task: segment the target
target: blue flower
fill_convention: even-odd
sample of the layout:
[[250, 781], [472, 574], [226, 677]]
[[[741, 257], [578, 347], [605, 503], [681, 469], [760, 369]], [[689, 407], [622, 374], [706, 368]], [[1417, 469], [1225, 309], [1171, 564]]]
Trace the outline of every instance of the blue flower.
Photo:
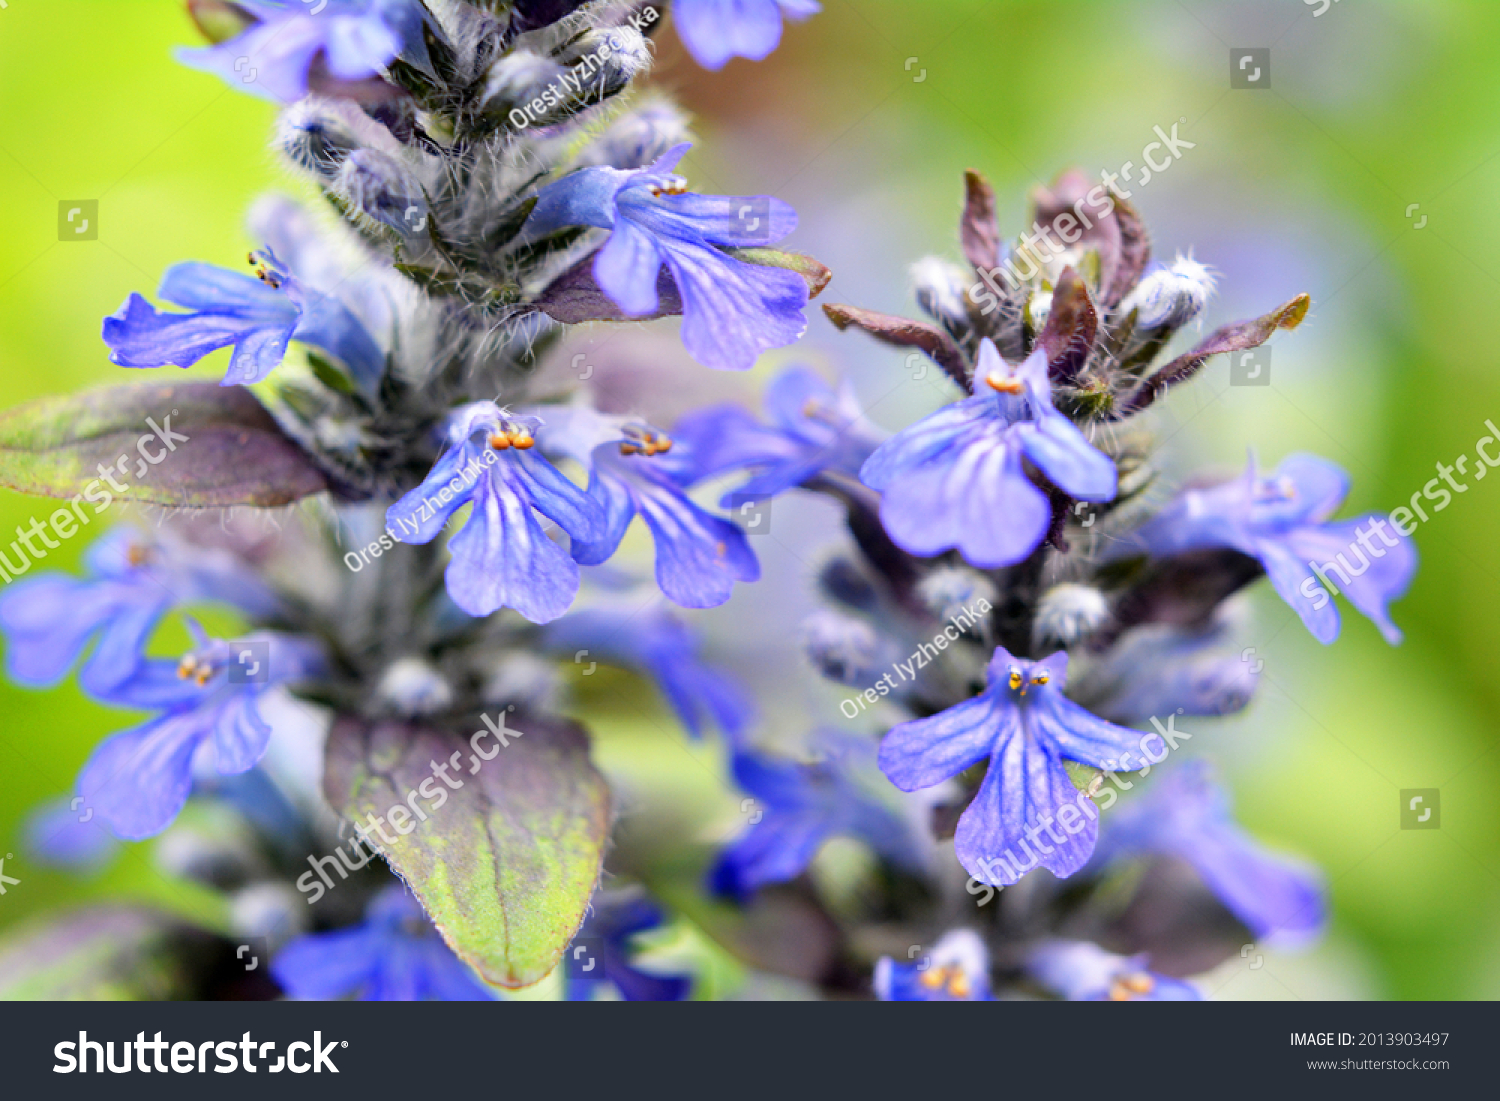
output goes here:
[[860, 475], [865, 484], [884, 493], [880, 517], [895, 543], [912, 554], [930, 556], [955, 548], [972, 564], [987, 569], [1011, 565], [1027, 557], [1047, 535], [1053, 518], [1048, 496], [1028, 476], [1021, 460], [1028, 459], [1059, 489], [1082, 501], [1109, 501], [1116, 495], [1117, 478], [1113, 462], [1090, 444], [1074, 424], [1053, 408], [1045, 350], [1037, 350], [1017, 368], [1005, 363], [988, 338], [982, 344], [973, 384], [975, 395], [938, 411], [887, 441], [865, 463]]
[[790, 881], [803, 872], [826, 840], [839, 836], [852, 837], [868, 843], [876, 852], [910, 871], [921, 871], [923, 860], [907, 822], [864, 789], [858, 781], [859, 746], [834, 742], [826, 760], [806, 765], [745, 751], [735, 753], [731, 768], [739, 788], [754, 797], [751, 825], [739, 839], [724, 849], [710, 873], [711, 885], [715, 893], [744, 900], [766, 884]]
[[1075, 682], [1075, 695], [1096, 713], [1122, 723], [1146, 722], [1150, 717], [1174, 715], [1216, 716], [1234, 713], [1248, 705], [1259, 683], [1259, 670], [1232, 641], [1233, 617], [1222, 608], [1203, 629], [1186, 629], [1164, 624], [1147, 624], [1128, 631], [1091, 665], [1086, 675]]
[[988, 688], [980, 695], [931, 717], [900, 724], [887, 734], [879, 751], [880, 767], [897, 787], [907, 792], [930, 787], [988, 758], [990, 765], [976, 796], [960, 818], [955, 839], [956, 856], [971, 875], [982, 882], [1010, 886], [1039, 863], [1061, 878], [1074, 874], [1089, 860], [1097, 837], [1097, 812], [1086, 794], [1076, 789], [1063, 764], [1064, 757], [1098, 768], [1116, 768], [1126, 753], [1144, 751], [1143, 735], [1099, 719], [1063, 696], [1068, 658], [1062, 651], [1036, 663], [1016, 658], [998, 647], [987, 669]]
[[37, 808], [27, 817], [24, 827], [28, 854], [38, 865], [68, 869], [77, 872], [100, 871], [116, 854], [119, 844], [106, 827], [76, 798], [61, 797], [50, 801]]
[[98, 641], [78, 676], [82, 687], [96, 697], [106, 694], [137, 671], [146, 639], [170, 607], [203, 600], [224, 600], [251, 614], [266, 614], [276, 609], [276, 599], [253, 574], [227, 552], [179, 544], [165, 534], [151, 539], [128, 527], [118, 528], [93, 544], [84, 558], [89, 576], [84, 580], [54, 572], [14, 583], [0, 597], [0, 627], [8, 637], [8, 669], [15, 681], [34, 688], [55, 685], [81, 657], [90, 640]]
[[1156, 782], [1142, 798], [1128, 802], [1113, 815], [1096, 857], [1103, 862], [1154, 853], [1180, 859], [1191, 865], [1216, 896], [1259, 940], [1294, 947], [1311, 941], [1321, 933], [1327, 918], [1326, 889], [1316, 869], [1300, 861], [1267, 851], [1231, 819], [1228, 794], [1213, 782], [1207, 764], [1191, 760]]
[[919, 945], [910, 954], [912, 962], [898, 962], [889, 957], [881, 957], [877, 962], [874, 973], [874, 988], [877, 998], [884, 1001], [993, 1001], [989, 970], [989, 953], [979, 935], [968, 929], [957, 929], [946, 933], [929, 953], [923, 953]]
[[496, 997], [446, 945], [420, 907], [399, 885], [382, 890], [367, 906], [364, 923], [353, 928], [302, 936], [287, 944], [271, 963], [271, 974], [291, 998], [302, 1000], [333, 1000], [353, 996], [365, 1001], [489, 1001]]
[[684, 179], [671, 173], [691, 146], [682, 143], [647, 168], [627, 172], [608, 167], [583, 168], [543, 189], [528, 224], [533, 235], [540, 236], [568, 226], [593, 226], [614, 231], [594, 257], [593, 272], [600, 289], [626, 316], [647, 317], [661, 310], [660, 270], [666, 264], [681, 300], [683, 344], [699, 362], [712, 367], [748, 369], [762, 351], [795, 343], [805, 330], [809, 289], [803, 277], [785, 269], [746, 263], [721, 249], [768, 245], [792, 233], [798, 221], [789, 205], [770, 197], [739, 198], [688, 193]]
[[753, 723], [754, 707], [743, 687], [729, 675], [703, 662], [698, 656], [699, 641], [690, 629], [662, 607], [658, 596], [643, 605], [621, 603], [597, 605], [572, 612], [549, 627], [546, 636], [547, 647], [580, 661], [600, 661], [643, 671], [655, 681], [690, 734], [697, 739], [709, 723], [716, 725], [731, 744], [738, 744]]
[[195, 763], [225, 775], [251, 770], [265, 752], [272, 729], [258, 711], [262, 695], [275, 686], [304, 677], [320, 666], [319, 650], [309, 640], [261, 633], [231, 642], [200, 637], [200, 647], [177, 662], [146, 660], [130, 678], [112, 688], [102, 698], [120, 706], [161, 711], [159, 715], [138, 727], [111, 736], [98, 746], [79, 775], [78, 790], [85, 807], [123, 839], [138, 840], [157, 834], [171, 822], [189, 798]]
[[1146, 956], [1123, 957], [1106, 951], [1089, 942], [1050, 941], [1037, 948], [1028, 959], [1026, 969], [1036, 981], [1055, 994], [1072, 1001], [1169, 1001], [1202, 1000], [1203, 995], [1194, 984], [1148, 971]]
[[733, 470], [752, 468], [755, 476], [729, 496], [736, 499], [768, 498], [805, 483], [826, 471], [856, 479], [863, 464], [882, 441], [878, 430], [864, 418], [851, 387], [845, 384], [836, 392], [809, 368], [791, 367], [779, 374], [765, 391], [766, 424], [736, 404], [727, 404], [700, 410], [679, 420], [673, 434], [693, 450], [702, 478]]
[[419, 0], [317, 0], [314, 8], [302, 0], [237, 0], [238, 5], [257, 20], [239, 35], [211, 47], [180, 50], [177, 59], [189, 66], [218, 76], [230, 86], [287, 104], [309, 93], [309, 76], [320, 77], [320, 90], [329, 91], [327, 76], [340, 81], [356, 81], [376, 76], [405, 49], [424, 68], [428, 62], [422, 37], [423, 9]]
[[1355, 608], [1373, 621], [1392, 645], [1403, 637], [1388, 615], [1387, 604], [1404, 594], [1416, 572], [1417, 556], [1413, 543], [1388, 516], [1374, 513], [1336, 523], [1326, 522], [1348, 495], [1348, 477], [1338, 466], [1313, 455], [1295, 454], [1286, 458], [1271, 477], [1258, 477], [1253, 457], [1242, 477], [1212, 487], [1184, 491], [1137, 531], [1134, 542], [1155, 556], [1168, 556], [1205, 548], [1228, 547], [1259, 560], [1279, 596], [1296, 611], [1315, 638], [1326, 645], [1335, 641], [1340, 629], [1340, 616], [1327, 589], [1337, 594], [1339, 585]]
[[596, 896], [590, 913], [575, 939], [574, 947], [585, 947], [586, 951], [576, 956], [570, 951], [564, 971], [564, 998], [571, 1001], [590, 1001], [602, 982], [612, 983], [626, 1001], [677, 1001], [686, 999], [692, 988], [692, 977], [683, 975], [657, 975], [640, 969], [632, 964], [634, 938], [640, 933], [660, 927], [663, 921], [662, 911], [653, 901], [636, 892], [615, 892]]
[[699, 65], [711, 70], [721, 69], [733, 57], [743, 57], [757, 61], [767, 58], [780, 44], [783, 17], [795, 20], [808, 18], [822, 10], [817, 0], [674, 0], [672, 10], [680, 39]]
[[342, 301], [307, 288], [269, 249], [251, 256], [258, 269], [255, 277], [197, 262], [180, 263], [167, 271], [157, 295], [192, 312], [166, 313], [153, 308], [140, 294], [132, 294], [120, 310], [103, 322], [103, 340], [111, 347], [111, 362], [128, 367], [191, 366], [214, 350], [233, 345], [229, 369], [221, 385], [245, 385], [263, 380], [282, 360], [292, 338], [314, 345], [344, 361], [364, 387], [371, 387], [384, 368], [384, 355], [372, 337]]
[[688, 499], [684, 488], [698, 475], [691, 457], [660, 432], [624, 418], [608, 417], [582, 407], [547, 411], [548, 440], [592, 471], [588, 493], [607, 520], [597, 540], [573, 542], [572, 555], [580, 565], [596, 566], [614, 556], [633, 518], [639, 513], [650, 531], [656, 548], [656, 579], [663, 593], [676, 604], [690, 608], [718, 607], [730, 598], [735, 583], [759, 580], [760, 566], [742, 530], [729, 521], [709, 515]]
[[448, 449], [422, 483], [387, 510], [387, 530], [396, 540], [421, 545], [434, 540], [457, 510], [468, 502], [475, 506], [462, 529], [448, 544], [453, 557], [446, 571], [447, 590], [456, 605], [471, 616], [482, 617], [509, 606], [534, 623], [546, 623], [562, 615], [571, 604], [579, 585], [578, 567], [571, 557], [545, 534], [536, 512], [553, 520], [574, 539], [589, 542], [601, 537], [605, 519], [596, 502], [533, 450], [536, 418], [511, 417], [487, 400], [459, 408], [449, 419]]

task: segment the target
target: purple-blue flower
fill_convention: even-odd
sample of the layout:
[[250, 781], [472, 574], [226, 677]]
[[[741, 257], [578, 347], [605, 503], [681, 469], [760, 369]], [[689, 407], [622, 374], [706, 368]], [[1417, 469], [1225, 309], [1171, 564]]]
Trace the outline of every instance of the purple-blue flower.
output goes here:
[[989, 953], [978, 933], [968, 929], [958, 929], [946, 933], [928, 953], [922, 946], [914, 946], [906, 962], [882, 956], [876, 963], [873, 981], [875, 995], [883, 1001], [993, 1001], [989, 969]]
[[165, 536], [149, 538], [129, 527], [117, 528], [93, 544], [85, 555], [86, 579], [53, 572], [14, 583], [0, 595], [0, 628], [8, 636], [8, 670], [15, 681], [33, 688], [55, 685], [79, 659], [92, 639], [98, 641], [79, 673], [80, 685], [92, 695], [103, 696], [137, 671], [146, 639], [170, 607], [208, 599], [228, 602], [251, 614], [268, 614], [276, 609], [276, 600], [263, 584], [226, 551], [182, 545]]
[[708, 724], [716, 725], [730, 744], [739, 743], [754, 721], [755, 709], [743, 687], [730, 675], [703, 662], [699, 656], [699, 640], [688, 627], [664, 608], [658, 596], [642, 604], [608, 603], [579, 609], [548, 626], [546, 646], [581, 663], [602, 662], [643, 671], [655, 681], [692, 737], [699, 738]]
[[1260, 561], [1276, 591], [1321, 643], [1330, 644], [1338, 637], [1341, 617], [1327, 589], [1342, 590], [1356, 609], [1373, 621], [1390, 644], [1399, 643], [1403, 635], [1389, 617], [1387, 605], [1404, 594], [1418, 567], [1415, 546], [1386, 515], [1375, 513], [1340, 522], [1326, 522], [1347, 496], [1350, 480], [1338, 466], [1316, 456], [1298, 453], [1287, 457], [1271, 476], [1259, 477], [1253, 457], [1242, 477], [1211, 487], [1184, 491], [1138, 531], [1133, 542], [1157, 557], [1216, 547], [1230, 547]]
[[767, 388], [764, 401], [766, 424], [735, 403], [701, 409], [681, 419], [674, 428], [674, 436], [688, 445], [696, 457], [700, 477], [711, 477], [730, 470], [753, 469], [754, 476], [731, 495], [735, 498], [765, 499], [791, 489], [826, 471], [857, 479], [861, 467], [880, 444], [883, 436], [865, 418], [847, 382], [836, 391], [806, 367], [790, 367], [779, 374]]
[[1041, 985], [1053, 993], [1072, 1001], [1170, 1001], [1203, 1000], [1202, 992], [1191, 983], [1150, 972], [1146, 956], [1125, 957], [1109, 952], [1087, 941], [1049, 941], [1034, 950], [1027, 961], [1026, 970]]
[[1005, 362], [989, 339], [982, 342], [971, 397], [945, 407], [885, 442], [865, 463], [860, 475], [865, 484], [884, 493], [880, 516], [893, 541], [912, 554], [930, 556], [955, 548], [973, 565], [989, 569], [1010, 565], [1027, 557], [1045, 538], [1053, 520], [1048, 496], [1028, 476], [1021, 460], [1028, 459], [1058, 488], [1078, 500], [1102, 502], [1113, 499], [1118, 485], [1113, 461], [1091, 445], [1078, 428], [1052, 405], [1046, 352], [1040, 348], [1017, 367]]
[[[422, 36], [423, 5], [417, 0], [236, 0], [237, 5], [257, 20], [234, 38], [210, 47], [179, 50], [177, 57], [185, 65], [217, 75], [232, 87], [287, 104], [309, 94], [309, 75], [323, 75], [339, 81], [356, 81], [376, 76], [405, 50], [422, 66], [428, 63]], [[321, 90], [328, 91], [328, 80], [322, 80]]]
[[689, 52], [700, 65], [711, 70], [721, 69], [733, 57], [743, 57], [757, 61], [767, 58], [780, 44], [783, 17], [794, 20], [806, 19], [822, 10], [818, 0], [673, 0], [672, 11], [679, 36]]
[[1121, 723], [1144, 723], [1150, 718], [1174, 715], [1217, 716], [1236, 712], [1248, 705], [1259, 683], [1259, 670], [1232, 641], [1230, 618], [1221, 614], [1203, 630], [1192, 630], [1164, 624], [1147, 624], [1127, 632], [1074, 683], [1077, 697], [1086, 701], [1092, 711]]
[[471, 616], [485, 616], [509, 606], [534, 623], [546, 623], [562, 615], [571, 604], [580, 583], [577, 563], [543, 531], [537, 512], [556, 522], [573, 539], [588, 542], [601, 538], [605, 519], [597, 503], [533, 449], [536, 418], [508, 416], [492, 402], [484, 401], [461, 407], [449, 418], [448, 448], [422, 483], [387, 511], [387, 532], [402, 542], [421, 545], [434, 540], [457, 510], [470, 501], [474, 508], [460, 532], [448, 543], [452, 558], [446, 573], [447, 590], [456, 605]]
[[179, 812], [190, 794], [195, 767], [228, 775], [251, 770], [265, 753], [272, 729], [259, 712], [260, 698], [271, 688], [316, 672], [322, 661], [316, 644], [298, 637], [261, 633], [233, 641], [205, 639], [193, 624], [201, 644], [178, 663], [147, 659], [133, 675], [102, 696], [107, 703], [161, 712], [141, 726], [112, 735], [97, 747], [79, 775], [78, 790], [84, 806], [123, 839], [139, 840], [161, 832]]
[[797, 217], [789, 205], [775, 198], [706, 196], [689, 192], [683, 179], [672, 172], [691, 146], [682, 143], [646, 169], [623, 171], [608, 167], [583, 168], [543, 189], [527, 226], [538, 237], [568, 226], [592, 226], [614, 231], [594, 258], [593, 273], [599, 287], [626, 316], [644, 317], [656, 314], [661, 306], [660, 272], [665, 264], [682, 302], [683, 344], [699, 362], [712, 367], [743, 369], [751, 367], [761, 352], [793, 343], [805, 332], [809, 288], [801, 275], [784, 269], [747, 263], [728, 254], [723, 248], [767, 246], [795, 230]]
[[582, 406], [544, 411], [549, 441], [592, 471], [588, 493], [607, 520], [597, 540], [576, 540], [571, 548], [574, 560], [587, 567], [602, 564], [615, 554], [634, 516], [640, 515], [651, 533], [656, 551], [655, 575], [662, 592], [677, 605], [690, 608], [716, 607], [729, 600], [735, 583], [759, 580], [760, 566], [742, 530], [730, 521], [708, 514], [689, 499], [684, 489], [698, 477], [694, 459], [661, 432], [625, 418], [604, 416]]
[[1064, 757], [1098, 768], [1116, 769], [1126, 753], [1142, 751], [1142, 734], [1099, 719], [1063, 696], [1068, 658], [1062, 651], [1036, 662], [1015, 658], [1002, 647], [997, 648], [987, 670], [988, 687], [978, 696], [930, 717], [901, 724], [887, 734], [878, 752], [880, 767], [896, 786], [906, 792], [933, 786], [988, 758], [989, 767], [977, 794], [959, 820], [954, 847], [961, 864], [980, 882], [1009, 886], [1038, 864], [1061, 878], [1072, 875], [1088, 861], [1098, 836], [1097, 812], [1087, 794], [1076, 789], [1063, 764]]
[[113, 858], [119, 847], [117, 840], [78, 798], [60, 797], [38, 807], [27, 817], [24, 827], [28, 856], [39, 865], [67, 869], [77, 872], [91, 872], [100, 870]]
[[908, 823], [858, 783], [859, 747], [832, 743], [827, 758], [809, 765], [742, 750], [734, 755], [731, 767], [737, 785], [754, 799], [745, 805], [752, 821], [748, 829], [721, 853], [710, 874], [711, 888], [718, 894], [743, 900], [765, 885], [792, 880], [806, 869], [824, 842], [836, 837], [851, 837], [865, 842], [880, 855], [910, 871], [922, 871], [922, 856]]
[[448, 947], [414, 899], [399, 885], [386, 888], [368, 904], [363, 924], [351, 928], [302, 936], [287, 944], [271, 963], [271, 974], [291, 998], [302, 1000], [333, 1000], [353, 997], [367, 1001], [482, 1001], [496, 997]]
[[384, 368], [384, 354], [368, 331], [340, 300], [307, 287], [268, 249], [250, 256], [257, 267], [256, 277], [198, 262], [181, 263], [167, 270], [157, 296], [186, 309], [189, 313], [167, 313], [156, 309], [134, 292], [118, 312], [104, 320], [102, 335], [114, 364], [129, 367], [191, 366], [211, 352], [227, 346], [235, 347], [222, 385], [245, 385], [263, 380], [282, 361], [292, 338], [317, 347], [344, 361], [360, 384], [371, 388]]
[[662, 911], [653, 901], [636, 892], [601, 893], [593, 901], [591, 910], [565, 958], [564, 977], [564, 998], [571, 1001], [591, 1001], [602, 983], [611, 983], [625, 1001], [676, 1001], [686, 999], [692, 988], [692, 977], [684, 975], [661, 975], [642, 970], [633, 964], [634, 938], [639, 934], [660, 927], [663, 921]]
[[1301, 861], [1266, 850], [1232, 820], [1228, 794], [1213, 781], [1207, 764], [1191, 760], [1154, 783], [1142, 798], [1127, 802], [1112, 816], [1096, 856], [1103, 862], [1143, 855], [1173, 856], [1190, 864], [1222, 903], [1260, 940], [1289, 947], [1304, 944], [1319, 936], [1327, 920], [1326, 888], [1316, 869]]

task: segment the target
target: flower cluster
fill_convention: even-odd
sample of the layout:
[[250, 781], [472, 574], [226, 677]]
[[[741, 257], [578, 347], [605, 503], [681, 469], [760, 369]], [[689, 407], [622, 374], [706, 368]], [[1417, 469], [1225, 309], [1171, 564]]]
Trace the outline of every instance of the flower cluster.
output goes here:
[[[253, 209], [248, 273], [190, 260], [168, 270], [152, 303], [135, 293], [102, 326], [111, 362], [129, 368], [189, 367], [231, 348], [222, 382], [130, 387], [16, 414], [85, 439], [168, 394], [189, 442], [125, 499], [179, 508], [151, 536], [123, 527], [91, 548], [84, 578], [42, 573], [0, 592], [11, 677], [40, 689], [69, 673], [95, 701], [147, 716], [99, 742], [65, 800], [39, 811], [29, 833], [40, 855], [81, 868], [107, 858], [116, 840], [157, 840], [164, 867], [224, 893], [236, 934], [267, 937], [276, 952], [267, 991], [296, 998], [477, 999], [550, 980], [558, 997], [675, 1000], [703, 994], [709, 967], [649, 957], [665, 943], [709, 944], [813, 990], [903, 1000], [1184, 998], [1240, 937], [1302, 944], [1326, 923], [1325, 887], [1313, 868], [1265, 849], [1230, 818], [1228, 798], [1200, 761], [1162, 763], [1192, 736], [1174, 721], [1244, 709], [1257, 685], [1233, 646], [1243, 590], [1263, 575], [1323, 643], [1340, 631], [1329, 578], [1394, 643], [1389, 607], [1416, 570], [1412, 544], [1380, 516], [1332, 520], [1349, 487], [1342, 471], [1311, 455], [1160, 495], [1147, 428], [1151, 406], [1215, 355], [1254, 347], [1303, 320], [1305, 295], [1159, 364], [1167, 343], [1206, 312], [1216, 279], [1200, 261], [1153, 262], [1142, 221], [1125, 199], [1070, 174], [1039, 196], [1036, 216], [1067, 248], [1003, 243], [988, 183], [971, 175], [961, 235], [965, 260], [918, 264], [919, 321], [826, 305], [831, 321], [930, 357], [954, 384], [949, 404], [891, 435], [866, 418], [852, 388], [791, 365], [768, 385], [760, 414], [733, 402], [650, 418], [600, 385], [568, 385], [554, 368], [570, 326], [680, 317], [682, 347], [703, 368], [741, 370], [799, 339], [828, 270], [780, 247], [798, 218], [780, 199], [693, 192], [683, 115], [646, 91], [661, 14], [621, 0], [325, 0], [189, 0], [208, 45], [181, 60], [281, 106], [274, 147], [326, 210], [269, 197]], [[742, 678], [755, 651], [699, 636], [691, 613], [722, 606], [761, 579], [761, 563], [732, 507], [792, 493], [819, 494], [840, 510], [849, 538], [823, 559], [800, 635], [815, 671], [859, 691], [858, 731], [771, 732]], [[576, 717], [634, 735], [671, 720], [724, 752], [725, 829], [636, 826], [634, 772], [609, 789]], [[766, 57], [814, 0], [675, 0], [669, 18], [703, 67]], [[1188, 950], [1136, 919], [1189, 896], [1213, 919]], [[350, 823], [375, 852], [335, 857]], [[1002, 923], [989, 899], [1027, 878]], [[1186, 883], [1149, 873], [1167, 860], [1191, 870]], [[635, 690], [631, 674], [654, 683], [667, 707]], [[378, 809], [395, 835], [362, 833]]]

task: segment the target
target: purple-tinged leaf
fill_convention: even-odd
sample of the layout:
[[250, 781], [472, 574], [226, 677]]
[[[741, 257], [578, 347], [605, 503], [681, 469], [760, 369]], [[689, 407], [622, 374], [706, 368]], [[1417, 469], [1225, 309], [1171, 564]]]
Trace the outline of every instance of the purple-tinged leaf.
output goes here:
[[1250, 349], [1265, 344], [1278, 329], [1294, 330], [1305, 317], [1310, 307], [1310, 295], [1301, 294], [1263, 317], [1222, 326], [1191, 351], [1175, 359], [1144, 383], [1120, 409], [1115, 419], [1121, 419], [1147, 407], [1171, 387], [1193, 376], [1212, 355]]
[[975, 170], [965, 172], [966, 200], [960, 230], [961, 244], [965, 256], [978, 272], [989, 272], [1000, 266], [1000, 234], [995, 193], [989, 181]]
[[1085, 282], [1070, 266], [1063, 270], [1055, 289], [1047, 321], [1038, 339], [1047, 356], [1050, 376], [1059, 381], [1072, 382], [1086, 362], [1093, 347], [1098, 330], [1098, 315]]
[[824, 304], [824, 313], [841, 332], [852, 326], [873, 336], [884, 343], [900, 348], [917, 348], [939, 365], [967, 394], [970, 383], [970, 371], [957, 344], [942, 330], [928, 323], [893, 316], [842, 304]]
[[[312, 458], [289, 438], [249, 390], [206, 383], [121, 386], [35, 401], [0, 414], [0, 484], [30, 494], [60, 498], [105, 492], [130, 501], [186, 508], [235, 506], [279, 507], [328, 489], [328, 480]], [[114, 486], [104, 481], [101, 466], [116, 480]]]

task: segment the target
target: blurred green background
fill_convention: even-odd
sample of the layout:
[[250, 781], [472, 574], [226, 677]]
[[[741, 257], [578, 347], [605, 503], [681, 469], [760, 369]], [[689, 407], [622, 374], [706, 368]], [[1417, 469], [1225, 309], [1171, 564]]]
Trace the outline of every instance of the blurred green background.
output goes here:
[[[1189, 248], [1224, 276], [1208, 325], [1260, 313], [1304, 290], [1314, 297], [1309, 321], [1275, 341], [1269, 387], [1232, 387], [1221, 362], [1159, 414], [1165, 466], [1179, 476], [1204, 463], [1236, 468], [1252, 445], [1265, 464], [1304, 449], [1338, 460], [1353, 476], [1352, 510], [1391, 510], [1500, 422], [1500, 376], [1495, 372], [1500, 229], [1500, 6], [1489, 2], [1307, 5], [1298, 0], [1252, 3], [1013, 3], [991, 0], [825, 0], [825, 14], [791, 31], [772, 61], [700, 74], [666, 33], [657, 78], [699, 115], [703, 146], [691, 167], [701, 190], [784, 196], [803, 216], [791, 246], [820, 256], [836, 273], [825, 298], [910, 314], [908, 265], [929, 251], [954, 256], [962, 170], [977, 167], [995, 182], [1007, 230], [1019, 230], [1029, 189], [1068, 167], [1117, 171], [1173, 123], [1194, 147], [1134, 196], [1162, 255]], [[1195, 751], [1220, 761], [1245, 824], [1269, 842], [1313, 857], [1330, 877], [1336, 915], [1328, 942], [1308, 956], [1269, 954], [1263, 969], [1232, 960], [1209, 983], [1219, 997], [1493, 998], [1500, 995], [1500, 814], [1485, 795], [1497, 766], [1500, 648], [1500, 479], [1471, 486], [1415, 534], [1423, 560], [1413, 591], [1393, 611], [1408, 638], [1395, 649], [1346, 607], [1344, 636], [1330, 649], [1317, 646], [1286, 607], [1258, 589], [1250, 659], [1265, 661], [1261, 695], [1246, 716], [1191, 725]], [[0, 373], [6, 403], [121, 380], [99, 340], [99, 324], [133, 289], [151, 293], [166, 266], [189, 257], [237, 267], [247, 246], [240, 219], [251, 198], [282, 179], [266, 144], [273, 108], [172, 62], [171, 49], [194, 38], [176, 0], [13, 0], [0, 14]], [[19, 884], [0, 897], [0, 929], [38, 911], [97, 896], [147, 898], [212, 917], [209, 898], [157, 875], [141, 847], [95, 880], [77, 880], [26, 864], [17, 825], [38, 800], [65, 793], [93, 744], [128, 719], [86, 702], [71, 686], [37, 694], [0, 685], [0, 853]], [[887, 395], [903, 360], [813, 316], [807, 351], [854, 374], [863, 394]], [[1440, 788], [1441, 829], [1400, 830], [1399, 789]], [[1229, 89], [1231, 47], [1271, 47], [1269, 88]], [[100, 202], [97, 241], [59, 241], [58, 205], [83, 198]], [[871, 414], [898, 428], [938, 400], [926, 386], [911, 386]], [[28, 521], [44, 503], [0, 492], [0, 531]], [[47, 565], [75, 567], [82, 539], [54, 552]], [[218, 378], [219, 358], [193, 372]]]

